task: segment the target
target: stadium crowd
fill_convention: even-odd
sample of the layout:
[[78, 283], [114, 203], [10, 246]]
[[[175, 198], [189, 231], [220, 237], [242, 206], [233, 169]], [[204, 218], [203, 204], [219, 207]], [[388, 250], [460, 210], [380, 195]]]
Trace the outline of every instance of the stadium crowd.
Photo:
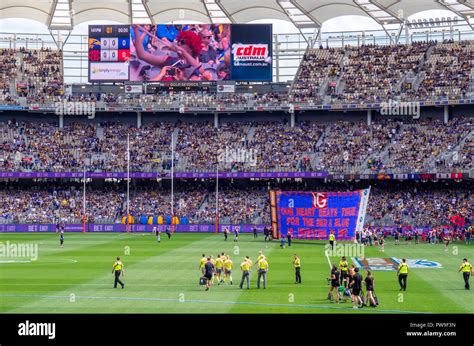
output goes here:
[[[455, 99], [464, 98], [472, 94], [472, 81], [474, 41], [459, 41], [447, 40], [443, 42], [432, 41], [411, 43], [407, 45], [362, 45], [358, 47], [346, 46], [342, 48], [308, 49], [303, 59], [291, 89], [290, 93], [276, 93], [262, 94], [250, 93], [240, 94], [234, 93], [211, 94], [204, 92], [162, 92], [152, 95], [115, 94], [111, 93], [94, 95], [67, 95], [67, 100], [100, 101], [108, 107], [134, 107], [139, 106], [169, 109], [179, 107], [271, 106], [284, 107], [291, 104], [352, 103], [383, 101], [394, 99], [406, 101], [416, 101], [446, 98]], [[26, 96], [29, 105], [36, 106], [60, 101], [64, 94], [64, 88], [62, 68], [62, 52], [51, 48], [31, 49], [0, 49], [1, 104], [18, 104], [18, 96]], [[11, 83], [17, 83], [12, 89]]]
[[[429, 184], [419, 184], [415, 186], [406, 184], [398, 186], [376, 186], [372, 188], [366, 219], [366, 226], [387, 226], [408, 225], [420, 227], [438, 227], [442, 225], [452, 225], [452, 217], [459, 217], [468, 221], [473, 219], [473, 202], [469, 186], [448, 186]], [[83, 215], [83, 191], [81, 185], [57, 185], [42, 183], [32, 187], [24, 187], [12, 185], [3, 185], [0, 189], [0, 223], [54, 223], [58, 220], [67, 223], [80, 223]], [[270, 224], [270, 206], [268, 188], [263, 185], [256, 185], [248, 187], [231, 186], [222, 186], [218, 193], [219, 223], [245, 224]], [[216, 197], [214, 188], [197, 182], [189, 182], [178, 185], [173, 197], [174, 204], [173, 213], [177, 218], [176, 223], [189, 224], [214, 224], [216, 219]], [[171, 194], [169, 189], [150, 186], [131, 187], [130, 198], [130, 214], [133, 218], [133, 223], [149, 224], [151, 216], [153, 224], [171, 223]], [[90, 222], [101, 223], [121, 223], [127, 212], [126, 188], [122, 185], [110, 183], [99, 188], [87, 187], [86, 192], [86, 211]], [[311, 190], [328, 191], [345, 191], [349, 188], [344, 184], [322, 185]]]
[[468, 169], [472, 166], [472, 118], [457, 117], [450, 120], [447, 125], [437, 120], [376, 120], [369, 126], [365, 122], [341, 121], [327, 123], [303, 121], [297, 122], [293, 128], [285, 121], [245, 122], [227, 122], [216, 128], [208, 122], [150, 122], [140, 128], [118, 122], [86, 123], [68, 123], [62, 129], [51, 123], [21, 122], [11, 119], [0, 124], [0, 170], [5, 171], [21, 171], [82, 172], [85, 166], [88, 171], [123, 172], [127, 171], [127, 134], [130, 139], [130, 170], [138, 172], [162, 172], [171, 169], [171, 134], [175, 132], [175, 170], [180, 171], [214, 171], [218, 159], [220, 171], [327, 171], [331, 173], [357, 173], [372, 172], [389, 173], [444, 172], [459, 168]]

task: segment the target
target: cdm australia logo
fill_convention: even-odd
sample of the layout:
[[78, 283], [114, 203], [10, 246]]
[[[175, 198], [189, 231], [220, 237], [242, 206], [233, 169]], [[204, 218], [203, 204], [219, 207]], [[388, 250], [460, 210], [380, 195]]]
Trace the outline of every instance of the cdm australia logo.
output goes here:
[[232, 45], [232, 50], [233, 58], [235, 62], [244, 61], [260, 61], [268, 63], [271, 63], [271, 57], [269, 57], [269, 49], [268, 44], [244, 44], [236, 43]]

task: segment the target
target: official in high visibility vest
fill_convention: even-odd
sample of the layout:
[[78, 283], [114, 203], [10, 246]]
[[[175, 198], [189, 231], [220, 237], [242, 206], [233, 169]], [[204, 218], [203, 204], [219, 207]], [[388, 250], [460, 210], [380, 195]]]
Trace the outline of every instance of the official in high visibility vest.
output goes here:
[[242, 263], [241, 262], [242, 278], [240, 284], [240, 289], [244, 288], [243, 287], [244, 281], [245, 279], [247, 283], [247, 289], [250, 289], [250, 269], [252, 264], [248, 260], [246, 257]]
[[298, 256], [295, 253], [293, 264], [295, 268], [295, 284], [301, 284], [301, 262]]
[[117, 283], [118, 283], [122, 286], [122, 290], [124, 287], [124, 283], [120, 280], [120, 276], [122, 273], [123, 277], [125, 274], [124, 270], [124, 266], [122, 262], [120, 261], [120, 257], [117, 257], [116, 261], [113, 266], [112, 273], [115, 274], [114, 288], [117, 288]]
[[345, 288], [347, 287], [348, 275], [348, 263], [346, 260], [345, 256], [344, 255], [339, 263], [340, 275], [340, 281], [341, 287], [343, 284]]
[[464, 258], [462, 264], [461, 264], [458, 272], [460, 272], [462, 271], [465, 284], [465, 289], [468, 290], [470, 289], [469, 280], [470, 276], [473, 271], [473, 267], [468, 261], [466, 258]]
[[400, 286], [400, 291], [406, 291], [407, 283], [408, 270], [408, 266], [404, 257], [402, 260], [402, 262], [398, 267], [397, 276], [398, 274], [398, 279]]
[[257, 284], [257, 288], [260, 288], [260, 283], [262, 277], [263, 279], [263, 288], [266, 289], [266, 274], [268, 271], [268, 263], [264, 256], [263, 258], [260, 259], [257, 264], [258, 266], [258, 273]]
[[331, 232], [329, 236], [329, 241], [331, 248], [332, 251], [334, 249], [334, 245], [335, 237], [334, 233]]

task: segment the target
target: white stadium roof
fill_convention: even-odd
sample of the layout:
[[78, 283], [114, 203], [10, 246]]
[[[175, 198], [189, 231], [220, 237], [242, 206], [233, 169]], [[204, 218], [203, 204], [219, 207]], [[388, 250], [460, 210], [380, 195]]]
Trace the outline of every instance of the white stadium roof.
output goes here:
[[86, 0], [0, 0], [0, 19], [7, 18], [25, 18], [40, 21], [52, 29], [72, 29], [75, 25], [92, 20], [108, 20], [126, 23], [166, 23], [178, 20], [187, 20], [208, 23], [244, 23], [261, 19], [276, 19], [289, 21], [299, 28], [320, 28], [323, 22], [336, 17], [347, 15], [358, 15], [370, 17], [382, 25], [396, 24], [416, 13], [428, 10], [449, 10], [468, 21], [474, 19], [474, 0], [172, 0], [104, 0], [100, 1]]

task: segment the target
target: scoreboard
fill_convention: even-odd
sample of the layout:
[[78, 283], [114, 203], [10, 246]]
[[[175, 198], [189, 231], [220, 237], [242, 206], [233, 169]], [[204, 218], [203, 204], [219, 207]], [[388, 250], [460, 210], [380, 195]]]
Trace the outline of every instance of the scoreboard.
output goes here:
[[124, 81], [129, 79], [130, 40], [130, 25], [89, 25], [88, 49], [89, 65], [89, 82], [112, 81]]

